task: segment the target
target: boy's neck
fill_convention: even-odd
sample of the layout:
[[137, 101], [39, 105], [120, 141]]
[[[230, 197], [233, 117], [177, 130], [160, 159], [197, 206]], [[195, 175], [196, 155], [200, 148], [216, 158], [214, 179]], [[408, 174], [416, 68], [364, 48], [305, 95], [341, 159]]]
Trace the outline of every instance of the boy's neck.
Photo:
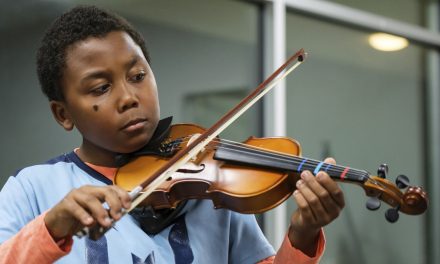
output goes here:
[[102, 148], [98, 149], [84, 142], [83, 143], [80, 147], [76, 153], [83, 162], [85, 162], [100, 166], [109, 167], [116, 167], [115, 158], [115, 153], [113, 152], [102, 149]]

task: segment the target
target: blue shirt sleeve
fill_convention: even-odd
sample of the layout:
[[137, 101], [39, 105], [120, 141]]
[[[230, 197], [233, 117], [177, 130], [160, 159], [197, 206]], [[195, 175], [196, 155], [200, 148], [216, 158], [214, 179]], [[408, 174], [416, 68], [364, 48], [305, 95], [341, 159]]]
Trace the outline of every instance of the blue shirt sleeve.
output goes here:
[[35, 207], [31, 203], [29, 199], [29, 194], [31, 197], [33, 192], [31, 188], [27, 188], [15, 177], [10, 177], [0, 192], [0, 243], [2, 243], [10, 238], [14, 235], [24, 226], [35, 218]]

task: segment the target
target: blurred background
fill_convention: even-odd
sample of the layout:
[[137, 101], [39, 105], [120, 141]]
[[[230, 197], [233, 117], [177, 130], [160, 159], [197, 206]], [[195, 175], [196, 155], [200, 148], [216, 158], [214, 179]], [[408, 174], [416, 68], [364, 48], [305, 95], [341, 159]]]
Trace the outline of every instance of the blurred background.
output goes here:
[[[40, 91], [35, 68], [35, 54], [45, 30], [59, 14], [78, 4], [94, 4], [120, 14], [132, 23], [144, 36], [151, 53], [152, 65], [159, 88], [162, 118], [173, 114], [175, 122], [193, 122], [208, 127], [263, 80], [287, 58], [303, 47], [309, 58], [268, 96], [232, 125], [221, 137], [241, 141], [250, 136], [288, 136], [300, 142], [303, 156], [316, 159], [334, 156], [339, 164], [366, 170], [375, 175], [380, 164], [389, 164], [389, 178], [392, 182], [399, 173], [407, 175], [413, 185], [424, 186], [431, 198], [428, 212], [420, 216], [401, 215], [397, 223], [391, 224], [384, 219], [384, 212], [389, 207], [385, 204], [377, 211], [369, 211], [364, 207], [367, 200], [362, 187], [341, 183], [346, 199], [346, 208], [338, 219], [326, 228], [327, 249], [321, 263], [329, 264], [374, 263], [440, 263], [440, 179], [440, 163], [439, 0], [376, 0], [364, 1], [346, 0], [324, 1], [300, 0], [253, 1], [225, 0], [167, 0], [89, 1], [1, 0], [0, 6], [0, 110], [1, 130], [0, 187], [19, 168], [44, 161], [79, 146], [81, 141], [77, 131], [67, 133], [54, 122], [46, 99]], [[263, 230], [276, 248], [280, 243], [296, 205], [291, 200], [276, 209], [258, 217]], [[373, 33], [387, 33], [400, 38], [375, 41], [386, 45], [374, 46]]]

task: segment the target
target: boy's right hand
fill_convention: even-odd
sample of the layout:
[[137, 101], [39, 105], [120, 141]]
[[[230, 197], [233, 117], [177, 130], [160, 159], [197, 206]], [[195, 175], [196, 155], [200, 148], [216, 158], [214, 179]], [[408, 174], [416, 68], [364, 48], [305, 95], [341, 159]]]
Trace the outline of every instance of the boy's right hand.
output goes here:
[[[128, 209], [131, 205], [131, 200], [127, 192], [115, 185], [102, 187], [92, 186], [83, 186], [68, 193], [61, 201], [48, 211], [44, 219], [47, 229], [55, 241], [71, 236], [81, 229], [85, 226], [92, 226], [97, 223], [104, 227], [110, 227], [112, 223], [110, 218], [118, 221], [122, 216], [122, 209]], [[103, 202], [107, 203], [110, 209], [108, 210], [103, 207]]]

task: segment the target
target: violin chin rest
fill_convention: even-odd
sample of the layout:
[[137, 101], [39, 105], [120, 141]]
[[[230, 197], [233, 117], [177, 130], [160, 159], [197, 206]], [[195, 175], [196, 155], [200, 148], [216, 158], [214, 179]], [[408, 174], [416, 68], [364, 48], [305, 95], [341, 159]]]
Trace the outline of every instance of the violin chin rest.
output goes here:
[[139, 223], [141, 228], [146, 234], [151, 235], [155, 235], [159, 233], [170, 225], [174, 223], [177, 218], [181, 215], [181, 213], [187, 202], [188, 201], [181, 201], [175, 209], [164, 209], [154, 210], [151, 206], [147, 207], [137, 207], [132, 210], [129, 214]]

